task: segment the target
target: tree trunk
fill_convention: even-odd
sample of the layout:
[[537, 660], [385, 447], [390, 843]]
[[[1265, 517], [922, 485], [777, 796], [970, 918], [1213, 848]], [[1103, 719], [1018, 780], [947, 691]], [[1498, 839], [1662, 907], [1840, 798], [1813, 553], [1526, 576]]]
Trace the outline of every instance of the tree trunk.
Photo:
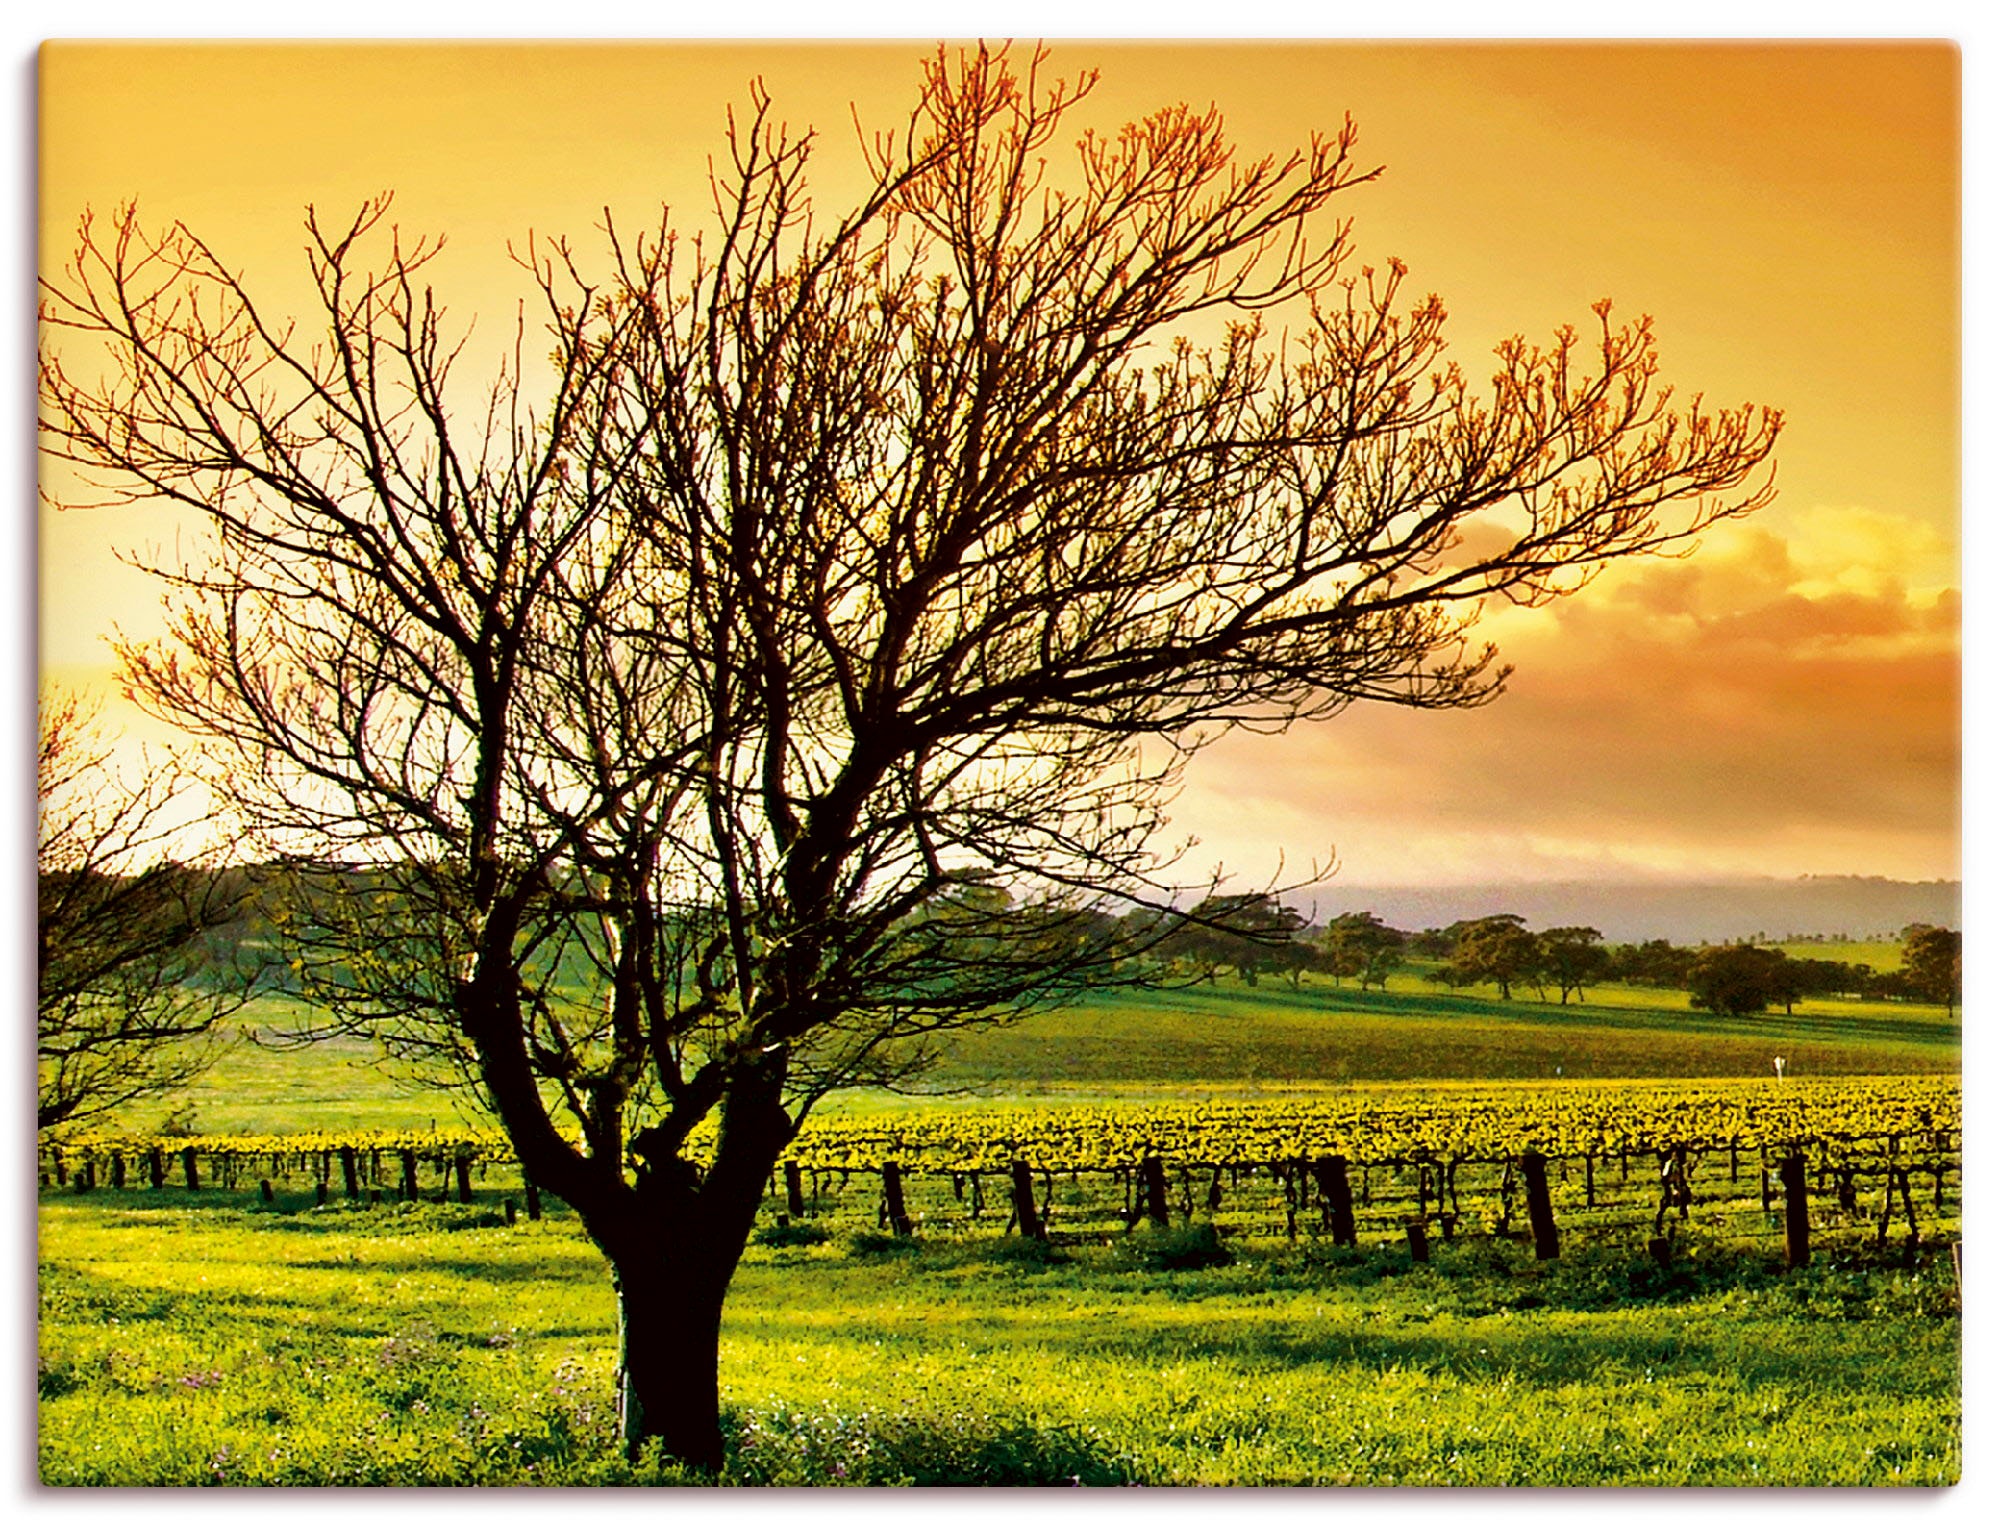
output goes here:
[[724, 1300], [750, 1236], [772, 1172], [796, 1129], [778, 1104], [783, 1068], [775, 1065], [764, 1074], [741, 1078], [723, 1101], [714, 1158], [705, 1176], [684, 1160], [634, 1150], [652, 1161], [635, 1186], [601, 1194], [586, 1189], [585, 1225], [613, 1268], [619, 1303], [619, 1367], [617, 1383], [620, 1434], [628, 1455], [636, 1458], [650, 1441], [658, 1440], [663, 1459], [713, 1474], [725, 1461], [719, 1406], [719, 1342]]
[[616, 1263], [614, 1271], [619, 1307], [618, 1411], [620, 1432], [628, 1457], [636, 1459], [648, 1442], [657, 1439], [664, 1457], [707, 1472], [719, 1471], [724, 1459], [719, 1406], [719, 1340], [723, 1305], [734, 1257], [703, 1249], [692, 1252], [698, 1264]]

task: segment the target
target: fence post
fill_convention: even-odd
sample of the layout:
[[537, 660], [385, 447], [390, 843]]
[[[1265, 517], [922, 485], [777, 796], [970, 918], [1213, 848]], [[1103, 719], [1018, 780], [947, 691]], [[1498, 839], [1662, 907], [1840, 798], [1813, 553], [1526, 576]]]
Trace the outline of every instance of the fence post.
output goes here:
[[1169, 1221], [1164, 1166], [1159, 1156], [1148, 1154], [1141, 1161], [1141, 1179], [1147, 1216], [1161, 1227], [1167, 1226]]
[[892, 1160], [883, 1162], [881, 1173], [883, 1186], [883, 1213], [892, 1232], [900, 1238], [912, 1234], [912, 1224], [907, 1212], [903, 1191], [901, 1167], [898, 1162]]
[[1423, 1219], [1410, 1219], [1406, 1224], [1406, 1235], [1412, 1260], [1419, 1263], [1428, 1262], [1430, 1257], [1427, 1235]]
[[1047, 1240], [1047, 1228], [1038, 1210], [1030, 1168], [1025, 1160], [1017, 1158], [1010, 1163], [1011, 1190], [1013, 1211], [1023, 1237], [1039, 1240]]
[[1337, 1246], [1354, 1246], [1357, 1242], [1352, 1193], [1345, 1156], [1323, 1155], [1315, 1163], [1315, 1172], [1326, 1211], [1326, 1224]]
[[465, 1152], [461, 1151], [454, 1156], [453, 1163], [458, 1203], [469, 1204], [474, 1200], [470, 1179], [470, 1160]]
[[1802, 1153], [1794, 1151], [1781, 1160], [1779, 1174], [1785, 1197], [1785, 1226], [1787, 1270], [1805, 1267], [1809, 1259], [1809, 1227], [1806, 1160]]
[[1554, 1260], [1559, 1256], [1558, 1236], [1551, 1203], [1546, 1173], [1546, 1162], [1543, 1155], [1532, 1149], [1522, 1153], [1521, 1164], [1529, 1218], [1537, 1260]]

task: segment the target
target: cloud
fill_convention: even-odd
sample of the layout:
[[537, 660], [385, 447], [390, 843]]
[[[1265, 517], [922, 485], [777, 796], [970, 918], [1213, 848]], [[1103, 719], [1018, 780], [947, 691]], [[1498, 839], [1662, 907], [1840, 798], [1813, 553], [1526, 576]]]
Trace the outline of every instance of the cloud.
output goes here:
[[1347, 877], [1362, 882], [1658, 872], [1877, 873], [1901, 877], [1952, 877], [1958, 872], [1959, 702], [1958, 590], [1932, 583], [1940, 561], [1931, 531], [1891, 515], [1841, 509], [1805, 519], [1787, 536], [1759, 526], [1730, 526], [1689, 559], [1622, 564], [1580, 595], [1536, 611], [1510, 611], [1486, 623], [1517, 671], [1498, 702], [1469, 714], [1422, 714], [1368, 706], [1276, 739], [1230, 738], [1200, 761], [1175, 820], [1203, 837], [1207, 858], [1238, 856], [1255, 872], [1288, 843], [1292, 860], [1337, 843]]

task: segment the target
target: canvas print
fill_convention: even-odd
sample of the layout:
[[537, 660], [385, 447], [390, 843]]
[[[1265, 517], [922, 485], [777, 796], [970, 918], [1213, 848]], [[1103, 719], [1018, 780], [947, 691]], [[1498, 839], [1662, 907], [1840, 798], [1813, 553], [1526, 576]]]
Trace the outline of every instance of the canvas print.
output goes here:
[[53, 42], [40, 53], [39, 1458], [49, 1486], [1941, 1486], [1960, 1473], [1959, 54], [1947, 43], [912, 42], [862, 44]]

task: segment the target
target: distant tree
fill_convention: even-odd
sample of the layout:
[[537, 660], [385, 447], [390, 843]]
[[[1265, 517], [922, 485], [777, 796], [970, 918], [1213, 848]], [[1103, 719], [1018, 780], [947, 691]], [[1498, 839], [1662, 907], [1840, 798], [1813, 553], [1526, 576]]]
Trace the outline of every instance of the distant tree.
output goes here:
[[1610, 954], [1602, 945], [1602, 935], [1597, 929], [1588, 927], [1557, 927], [1539, 933], [1539, 961], [1542, 969], [1559, 990], [1559, 1004], [1566, 1004], [1571, 994], [1582, 1000], [1586, 986], [1601, 981], [1609, 969]]
[[1607, 973], [1611, 978], [1629, 983], [1676, 989], [1685, 989], [1689, 969], [1695, 956], [1694, 950], [1675, 946], [1663, 939], [1652, 939], [1636, 945], [1620, 945], [1612, 949]]
[[39, 720], [38, 971], [38, 1130], [103, 1116], [131, 1102], [180, 1088], [201, 1073], [219, 1052], [220, 1023], [250, 996], [253, 972], [238, 966], [231, 942], [215, 935], [237, 917], [248, 887], [242, 873], [175, 862], [166, 849], [188, 781], [171, 766], [153, 766], [134, 787], [127, 787], [109, 769], [110, 744], [75, 696], [45, 694]]
[[1772, 999], [1782, 1004], [1787, 1015], [1791, 1015], [1798, 1000], [1810, 993], [1811, 977], [1798, 961], [1792, 959], [1779, 948], [1769, 948], [1776, 956], [1769, 973]]
[[1192, 966], [1204, 980], [1212, 982], [1223, 967], [1232, 968], [1245, 983], [1253, 987], [1264, 974], [1282, 974], [1312, 963], [1312, 950], [1294, 937], [1305, 925], [1305, 918], [1269, 891], [1207, 896], [1185, 915], [1159, 946], [1163, 954]]
[[1514, 986], [1524, 981], [1537, 981], [1543, 973], [1541, 941], [1523, 925], [1524, 918], [1511, 913], [1495, 915], [1458, 926], [1452, 958], [1446, 968], [1446, 980], [1454, 985], [1488, 983], [1496, 985], [1503, 1000], [1512, 1000]]
[[1373, 912], [1353, 912], [1334, 918], [1320, 931], [1316, 939], [1322, 955], [1323, 966], [1337, 978], [1355, 977], [1363, 990], [1373, 985], [1386, 989], [1387, 975], [1402, 963], [1407, 934], [1383, 923]]
[[1790, 961], [1790, 970], [1801, 995], [1813, 996], [1866, 994], [1874, 983], [1874, 972], [1866, 965], [1823, 959], [1795, 959]]
[[1944, 1004], [1949, 1016], [1954, 1014], [1962, 986], [1962, 936], [1960, 932], [1925, 924], [1917, 924], [1905, 929], [1902, 937], [1903, 973], [1920, 998]]
[[1428, 959], [1450, 959], [1456, 939], [1448, 929], [1427, 928], [1407, 936], [1406, 951], [1412, 956]]
[[1722, 1015], [1739, 1016], [1764, 1011], [1775, 1000], [1785, 1000], [1787, 987], [1781, 968], [1785, 960], [1782, 952], [1745, 943], [1703, 948], [1691, 962], [1687, 986], [1692, 1007]]

